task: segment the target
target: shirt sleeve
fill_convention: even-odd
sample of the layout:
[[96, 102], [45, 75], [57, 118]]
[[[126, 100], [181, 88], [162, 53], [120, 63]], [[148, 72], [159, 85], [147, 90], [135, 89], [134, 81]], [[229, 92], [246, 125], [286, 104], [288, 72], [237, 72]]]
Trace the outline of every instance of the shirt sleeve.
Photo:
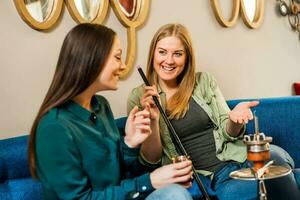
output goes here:
[[129, 177], [132, 177], [141, 175], [145, 173], [150, 172], [157, 168], [157, 166], [154, 167], [151, 165], [144, 164], [141, 160], [141, 156], [142, 156], [140, 149], [141, 148], [131, 148], [126, 145], [124, 141], [124, 138], [121, 138], [121, 142], [122, 158], [123, 164], [125, 168], [125, 171], [129, 172]]
[[150, 179], [149, 173], [131, 179], [127, 179], [120, 181], [119, 185], [112, 186], [108, 186], [102, 190], [95, 190], [91, 185], [90, 181], [82, 167], [82, 160], [80, 152], [76, 147], [76, 142], [72, 136], [70, 129], [67, 128], [57, 123], [53, 123], [38, 129], [36, 143], [37, 171], [40, 179], [44, 186], [53, 190], [60, 199], [112, 199], [110, 200], [119, 199], [127, 199], [130, 195], [141, 192], [149, 192], [153, 190]]

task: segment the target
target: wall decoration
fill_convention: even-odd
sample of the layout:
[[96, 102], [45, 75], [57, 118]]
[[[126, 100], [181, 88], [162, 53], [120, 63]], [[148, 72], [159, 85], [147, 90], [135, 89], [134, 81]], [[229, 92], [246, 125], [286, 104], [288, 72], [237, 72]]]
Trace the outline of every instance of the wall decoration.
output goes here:
[[120, 7], [122, 11], [125, 15], [127, 17], [130, 19], [132, 19], [134, 17], [138, 7], [137, 4], [137, 0], [118, 0], [120, 5]]
[[232, 7], [232, 11], [229, 20], [226, 20], [223, 16], [219, 2], [219, 0], [210, 0], [213, 11], [217, 20], [222, 26], [227, 28], [235, 25], [240, 13], [241, 13], [242, 18], [246, 26], [252, 29], [257, 28], [261, 25], [263, 18], [264, 12], [264, 8], [265, 0], [233, 0]]
[[136, 29], [144, 23], [147, 16], [148, 16], [150, 0], [110, 0], [112, 8], [116, 15], [118, 19], [127, 29], [127, 55], [125, 63], [126, 63], [127, 67], [120, 76], [124, 79], [129, 73], [132, 70], [136, 55]]
[[281, 16], [287, 17], [292, 30], [297, 32], [299, 36], [299, 42], [300, 40], [300, 19], [299, 21], [300, 15], [300, 0], [290, 0], [286, 1], [282, 0], [278, 0], [277, 9]]
[[78, 23], [89, 23], [102, 24], [106, 17], [108, 12], [109, 4], [109, 0], [65, 0], [66, 5], [69, 12], [72, 18]]
[[45, 30], [49, 29], [55, 25], [59, 18], [63, 7], [63, 0], [14, 0], [14, 3], [21, 18], [31, 27], [37, 30]]
[[[121, 74], [121, 78], [125, 78], [129, 73], [133, 67], [136, 57], [136, 31], [145, 21], [148, 15], [149, 10], [150, 0], [65, 0], [66, 5], [71, 16], [78, 23], [91, 23], [102, 24], [108, 14], [109, 4], [113, 8], [114, 12], [121, 23], [127, 30], [127, 50], [125, 63], [127, 67]], [[14, 0], [15, 5], [22, 19], [31, 27], [39, 31], [43, 31], [51, 29], [55, 25], [59, 18], [63, 8], [64, 0]]]

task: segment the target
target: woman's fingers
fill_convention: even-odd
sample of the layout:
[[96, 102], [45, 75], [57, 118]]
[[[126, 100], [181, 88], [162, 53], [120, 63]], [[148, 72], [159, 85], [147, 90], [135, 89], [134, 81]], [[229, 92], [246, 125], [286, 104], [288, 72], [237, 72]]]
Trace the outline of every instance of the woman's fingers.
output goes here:
[[136, 127], [140, 125], [149, 125], [150, 127], [151, 122], [149, 118], [143, 118], [139, 119], [136, 119], [134, 122], [134, 123]]
[[140, 125], [136, 125], [136, 129], [139, 129], [141, 133], [149, 133], [150, 134], [151, 133], [151, 129], [150, 125], [146, 125], [138, 124]]
[[248, 102], [248, 104], [249, 108], [257, 106], [259, 103], [259, 101], [250, 101], [252, 102]]
[[151, 105], [151, 107], [155, 106], [155, 104], [153, 100], [153, 96], [155, 96], [159, 99], [160, 98], [155, 86], [145, 86], [144, 89], [144, 93], [141, 99], [141, 105], [144, 106], [145, 106], [146, 101], [147, 102]]
[[189, 166], [188, 167], [178, 170], [175, 171], [174, 176], [175, 177], [179, 177], [189, 175], [191, 172], [192, 174], [192, 168], [193, 167]]
[[248, 114], [248, 119], [251, 120], [253, 119], [253, 114], [251, 110], [250, 111]]
[[192, 183], [191, 182], [193, 173], [192, 168], [192, 162], [190, 161], [182, 161], [184, 162], [180, 162], [173, 164], [174, 169], [173, 174], [172, 182], [176, 183], [180, 183], [182, 185], [187, 188], [190, 187]]
[[189, 174], [182, 176], [180, 176], [174, 177], [172, 181], [175, 183], [184, 183], [189, 182], [193, 179], [191, 178], [193, 174], [194, 173], [189, 173]]
[[229, 114], [229, 119], [235, 123], [244, 124], [248, 124], [246, 123], [250, 122], [248, 121], [253, 119], [253, 114], [251, 110], [251, 107], [254, 107], [258, 105], [259, 103], [259, 101], [252, 101], [248, 102], [242, 102], [236, 105], [236, 106]]
[[146, 96], [141, 99], [141, 104], [144, 108], [146, 104], [147, 103], [152, 107], [156, 106], [155, 105], [155, 103], [152, 96]]
[[186, 161], [179, 162], [172, 164], [170, 165], [172, 165], [174, 169], [179, 170], [187, 167], [192, 165], [192, 162], [189, 160], [184, 160]]
[[149, 118], [150, 117], [150, 113], [149, 110], [145, 109], [144, 110], [136, 112], [135, 114], [134, 112], [134, 115], [136, 119], [143, 118]]
[[145, 86], [144, 89], [144, 93], [148, 95], [149, 96], [155, 96], [159, 98], [159, 96], [155, 86]]
[[134, 107], [130, 112], [128, 116], [128, 120], [130, 121], [134, 121], [135, 116], [138, 111], [138, 107], [136, 106], [134, 106]]
[[192, 165], [191, 161], [182, 161], [184, 162], [180, 162], [173, 164], [166, 165], [159, 168], [150, 173], [150, 178], [154, 188], [159, 188], [171, 183], [177, 183], [182, 185], [187, 188], [191, 186], [192, 175], [193, 175], [192, 169]]

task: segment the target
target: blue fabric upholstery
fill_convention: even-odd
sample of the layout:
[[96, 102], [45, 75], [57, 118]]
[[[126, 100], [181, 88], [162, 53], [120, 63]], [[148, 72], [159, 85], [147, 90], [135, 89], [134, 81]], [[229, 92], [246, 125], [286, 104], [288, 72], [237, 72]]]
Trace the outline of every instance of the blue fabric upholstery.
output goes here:
[[27, 148], [28, 136], [21, 136], [19, 137], [11, 138], [3, 140], [0, 140], [0, 199], [14, 200], [15, 199], [33, 200], [37, 200], [42, 198], [42, 191], [41, 184], [31, 178], [29, 170], [27, 155]]
[[[273, 138], [273, 144], [276, 144], [288, 151], [295, 161], [296, 167], [300, 168], [300, 97], [284, 97], [280, 98], [271, 98], [259, 99], [260, 103], [254, 110], [259, 118], [260, 127], [260, 131]], [[18, 137], [0, 140], [0, 200], [35, 200], [42, 199], [42, 188], [40, 183], [32, 179], [29, 172], [27, 153], [27, 148], [28, 136], [20, 136]], [[122, 117], [115, 120], [116, 123], [121, 133], [124, 134], [124, 129], [126, 121], [126, 117]], [[238, 103], [242, 101], [246, 101], [251, 99], [240, 99], [236, 100], [229, 100], [228, 105], [232, 108]], [[300, 169], [295, 169], [294, 173], [300, 189]], [[247, 133], [254, 133], [254, 126], [252, 121], [247, 126]]]

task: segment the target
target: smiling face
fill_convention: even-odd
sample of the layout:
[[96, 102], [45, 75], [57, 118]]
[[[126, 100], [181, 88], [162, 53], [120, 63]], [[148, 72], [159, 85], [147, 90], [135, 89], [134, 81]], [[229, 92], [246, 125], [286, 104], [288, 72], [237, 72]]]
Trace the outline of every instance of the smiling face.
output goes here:
[[111, 50], [103, 69], [97, 79], [97, 81], [99, 85], [99, 91], [104, 90], [114, 90], [118, 89], [118, 83], [121, 72], [126, 68], [125, 64], [122, 61], [122, 57], [121, 59], [122, 54], [122, 50], [120, 41], [118, 37], [116, 36]]
[[164, 38], [157, 42], [154, 52], [153, 65], [156, 72], [158, 76], [160, 83], [161, 81], [168, 85], [173, 84], [171, 85], [177, 84], [177, 78], [181, 73], [184, 69], [186, 60], [186, 52], [184, 46], [179, 38], [175, 36], [170, 36]]

